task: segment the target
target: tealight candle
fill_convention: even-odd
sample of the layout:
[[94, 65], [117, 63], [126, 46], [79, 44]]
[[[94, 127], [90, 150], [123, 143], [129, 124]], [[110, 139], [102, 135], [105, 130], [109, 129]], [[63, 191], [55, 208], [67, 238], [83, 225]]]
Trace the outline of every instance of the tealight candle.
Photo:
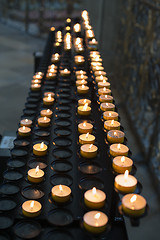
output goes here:
[[51, 62], [54, 63], [58, 63], [60, 59], [60, 55], [57, 53], [56, 53], [52, 55]]
[[48, 127], [50, 124], [50, 120], [51, 122], [50, 118], [49, 118], [45, 116], [46, 117], [42, 117], [38, 118], [38, 125], [41, 127]]
[[83, 65], [85, 61], [84, 57], [80, 55], [76, 56], [75, 57], [75, 64], [79, 66], [79, 65]]
[[106, 72], [102, 71], [95, 71], [94, 73], [95, 77], [100, 76], [101, 76], [101, 75], [106, 77]]
[[96, 234], [104, 232], [106, 228], [107, 222], [108, 224], [108, 218], [106, 214], [102, 212], [98, 211], [90, 211], [86, 213], [85, 214], [83, 217], [83, 224], [86, 230], [92, 233]]
[[114, 158], [112, 164], [112, 166], [115, 172], [120, 173], [124, 173], [127, 169], [130, 173], [131, 172], [133, 163], [133, 161], [129, 158], [125, 156], [118, 156]]
[[87, 122], [83, 122], [83, 123], [78, 124], [78, 132], [83, 134], [84, 132], [85, 134], [89, 132], [90, 133], [92, 133], [93, 129], [93, 125], [92, 124]]
[[21, 126], [30, 127], [32, 126], [32, 120], [28, 119], [22, 119], [20, 122], [20, 124]]
[[88, 99], [79, 99], [78, 102], [78, 106], [85, 106], [83, 105], [88, 104], [89, 107], [91, 105], [91, 101]]
[[[93, 72], [98, 71], [103, 71], [104, 69], [105, 68], [101, 65], [97, 66], [92, 66], [92, 68]], [[93, 61], [92, 63], [94, 63]], [[96, 61], [96, 63], [97, 63], [97, 62]]]
[[53, 69], [57, 70], [58, 67], [54, 64], [52, 64], [48, 66], [48, 70]]
[[44, 97], [52, 96], [50, 97], [54, 98], [55, 94], [54, 92], [53, 92], [46, 92], [44, 93]]
[[105, 203], [106, 198], [106, 194], [102, 191], [93, 187], [93, 189], [86, 191], [84, 195], [84, 201], [86, 206], [93, 209], [98, 209], [103, 207]]
[[95, 38], [93, 39], [90, 41], [89, 40], [89, 45], [98, 45], [98, 40], [97, 42]]
[[28, 180], [33, 183], [39, 183], [43, 181], [44, 177], [44, 171], [38, 168], [40, 167], [38, 165], [37, 167], [29, 170], [28, 173]]
[[43, 141], [42, 143], [35, 144], [33, 147], [33, 153], [37, 156], [45, 156], [47, 153], [47, 148], [48, 148], [46, 144], [45, 145]]
[[98, 88], [104, 88], [102, 87], [110, 88], [110, 83], [104, 80], [100, 82], [98, 82]]
[[112, 103], [107, 103], [105, 102], [100, 104], [100, 109], [103, 111], [114, 111], [115, 109], [115, 105]]
[[80, 94], [87, 94], [89, 90], [89, 87], [85, 85], [82, 85], [77, 87], [77, 92]]
[[52, 95], [50, 94], [48, 94], [48, 97], [44, 97], [43, 100], [43, 104], [46, 105], [52, 105], [54, 102], [54, 98], [50, 96]]
[[82, 74], [83, 75], [77, 75], [76, 78], [78, 80], [85, 80], [85, 81], [89, 78], [87, 76]]
[[81, 75], [86, 75], [86, 71], [82, 70], [79, 70], [75, 72], [76, 76]]
[[[110, 130], [107, 134], [107, 140], [111, 143], [123, 143], [124, 141], [124, 136], [125, 136], [124, 132], [123, 132], [119, 130]], [[110, 120], [113, 121], [115, 120]]]
[[78, 107], [78, 114], [80, 115], [87, 116], [85, 115], [90, 115], [91, 113], [91, 108], [92, 107], [88, 106], [87, 102], [85, 105], [79, 106]]
[[108, 78], [102, 75], [98, 76], [95, 78], [95, 79], [97, 83], [102, 82], [105, 80], [106, 81], [108, 81]]
[[33, 80], [30, 82], [33, 84], [41, 84], [41, 80], [37, 79]]
[[43, 75], [39, 74], [35, 74], [33, 77], [34, 80], [39, 79], [37, 80], [41, 80], [43, 77]]
[[101, 95], [99, 96], [99, 100], [102, 104], [104, 102], [105, 103], [107, 102], [110, 103], [108, 102], [112, 103], [113, 101], [113, 97], [109, 95]]
[[29, 201], [25, 201], [22, 205], [22, 212], [24, 216], [29, 217], [38, 217], [36, 216], [40, 215], [42, 206], [41, 205], [38, 201], [32, 200], [27, 200]]
[[52, 199], [56, 202], [63, 203], [69, 201], [71, 194], [71, 190], [68, 186], [64, 185], [57, 185], [53, 187], [51, 191]]
[[87, 158], [93, 158], [97, 156], [98, 147], [92, 144], [85, 144], [81, 146], [80, 151], [81, 156]]
[[103, 88], [99, 88], [98, 90], [98, 94], [101, 95], [111, 95], [111, 90], [105, 87]]
[[21, 126], [23, 127], [18, 128], [18, 134], [23, 137], [26, 137], [30, 135], [31, 133], [31, 128], [25, 126]]
[[117, 112], [111, 111], [107, 111], [103, 113], [103, 119], [106, 120], [118, 120], [118, 116], [119, 116]]
[[44, 109], [43, 111], [42, 109], [40, 113], [41, 117], [46, 117], [51, 118], [53, 113], [50, 109]]
[[64, 77], [66, 77], [70, 76], [71, 72], [66, 68], [64, 70], [60, 70], [60, 75]]
[[119, 190], [120, 192], [127, 193], [131, 193], [135, 191], [137, 183], [137, 179], [133, 176], [128, 174], [130, 173], [129, 172], [127, 169], [124, 174], [117, 175], [115, 178], [115, 180], [114, 184], [115, 188]]
[[57, 75], [58, 74], [54, 72], [50, 72], [46, 74], [46, 79], [48, 80], [52, 80], [56, 79]]
[[110, 130], [119, 130], [120, 128], [120, 122], [113, 120], [108, 120], [104, 122], [104, 128], [109, 131]]
[[41, 87], [41, 84], [36, 84], [38, 83], [34, 84], [31, 84], [31, 90], [34, 91], [40, 91]]
[[83, 80], [77, 80], [76, 82], [76, 86], [87, 85], [87, 81]]
[[142, 216], [144, 214], [146, 207], [146, 203], [147, 205], [145, 198], [142, 196], [138, 194], [129, 194], [125, 195], [122, 199], [122, 208], [123, 212], [130, 216], [137, 217]]
[[95, 136], [91, 134], [87, 133], [88, 134], [81, 134], [79, 137], [79, 143], [82, 144], [94, 144], [95, 140]]
[[116, 142], [114, 145], [113, 143], [110, 147], [110, 154], [115, 157], [116, 156], [124, 156], [122, 155], [127, 156], [128, 154], [129, 149], [126, 145], [122, 144], [118, 143], [118, 145]]

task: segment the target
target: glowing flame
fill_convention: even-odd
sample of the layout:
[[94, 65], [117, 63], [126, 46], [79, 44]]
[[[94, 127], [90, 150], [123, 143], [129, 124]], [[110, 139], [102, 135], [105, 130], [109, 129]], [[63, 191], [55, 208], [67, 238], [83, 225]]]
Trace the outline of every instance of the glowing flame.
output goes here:
[[90, 137], [89, 136], [89, 131], [86, 135], [86, 138]]
[[28, 121], [28, 119], [25, 119], [26, 124]]
[[62, 193], [63, 189], [61, 183], [59, 186], [59, 189]]
[[25, 130], [25, 126], [24, 125], [22, 129]]
[[124, 163], [125, 159], [125, 156], [122, 156], [121, 158], [121, 162]]
[[48, 100], [51, 100], [51, 94], [48, 94]]
[[44, 142], [43, 141], [40, 145], [40, 147], [42, 150], [44, 146]]
[[92, 38], [92, 43], [95, 43], [96, 41], [95, 37], [93, 40]]
[[55, 57], [58, 58], [59, 56], [59, 54], [57, 53], [55, 53]]
[[51, 112], [50, 111], [50, 109], [47, 109], [47, 113]]
[[107, 103], [104, 104], [108, 107], [110, 105]]
[[96, 193], [96, 188], [94, 186], [92, 190], [93, 195], [97, 194]]
[[104, 75], [100, 75], [100, 78], [102, 81], [104, 77], [102, 76]]
[[114, 125], [114, 120], [112, 120], [111, 123], [111, 125]]
[[119, 151], [121, 147], [120, 142], [117, 146], [117, 148]]
[[30, 204], [30, 209], [32, 210], [34, 206], [34, 202], [33, 200]]
[[84, 112], [86, 109], [87, 111], [88, 104], [87, 102], [83, 107]]
[[108, 98], [108, 95], [105, 95], [105, 98]]
[[106, 87], [105, 88], [104, 86], [103, 91], [106, 91]]
[[83, 127], [86, 127], [86, 123], [83, 123]]
[[64, 72], [67, 73], [68, 71], [67, 67], [66, 69], [65, 67]]
[[136, 201], [137, 197], [136, 195], [133, 195], [130, 200], [131, 203], [134, 203]]
[[95, 214], [94, 218], [97, 220], [99, 219], [101, 214], [100, 213], [96, 213], [98, 214]]
[[118, 135], [117, 134], [117, 132], [114, 132], [114, 136]]
[[129, 174], [129, 171], [127, 169], [124, 174], [124, 178], [127, 179]]
[[68, 23], [72, 22], [71, 21], [70, 17], [69, 19], [68, 17], [66, 21], [68, 22], [66, 23]]
[[85, 88], [85, 85], [82, 85], [82, 88]]
[[89, 149], [91, 149], [93, 145], [92, 143], [89, 147]]
[[38, 165], [35, 170], [35, 173], [38, 174], [39, 170], [39, 165]]
[[38, 87], [38, 84], [34, 84], [34, 87]]
[[111, 117], [111, 113], [109, 113], [110, 118]]
[[44, 118], [44, 121], [48, 120], [47, 119], [46, 115]]

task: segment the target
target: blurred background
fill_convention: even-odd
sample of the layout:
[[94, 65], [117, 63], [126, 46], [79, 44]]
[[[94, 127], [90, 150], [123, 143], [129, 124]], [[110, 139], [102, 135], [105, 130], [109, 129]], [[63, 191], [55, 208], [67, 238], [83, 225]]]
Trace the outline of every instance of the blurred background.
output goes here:
[[158, 240], [160, 235], [159, 220], [160, 222], [160, 206], [159, 202], [160, 188], [160, 56], [160, 0], [97, 0], [25, 0], [0, 0], [0, 70], [0, 111], [1, 115], [0, 122], [0, 135], [9, 134], [6, 132], [16, 132], [19, 120], [22, 112], [32, 76], [34, 67], [34, 60], [33, 53], [39, 51], [43, 51], [49, 28], [53, 26], [57, 27], [63, 25], [66, 17], [79, 17], [82, 10], [86, 9], [89, 13], [91, 21], [96, 37], [99, 42], [99, 48], [102, 55], [104, 67], [110, 79], [112, 91], [117, 105], [128, 140], [128, 144], [133, 154], [133, 158], [138, 169], [137, 174], [138, 180], [142, 183], [143, 187], [142, 195], [146, 197], [150, 207], [148, 216], [142, 219], [140, 226], [136, 228], [132, 227], [126, 218], [127, 228], [129, 239], [151, 239]]

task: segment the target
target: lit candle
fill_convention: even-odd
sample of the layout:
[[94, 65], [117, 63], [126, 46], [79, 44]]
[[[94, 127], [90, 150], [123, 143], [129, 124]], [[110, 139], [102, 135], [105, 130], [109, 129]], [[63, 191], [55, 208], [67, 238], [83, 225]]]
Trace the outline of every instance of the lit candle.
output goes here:
[[99, 101], [102, 103], [107, 103], [105, 102], [112, 103], [113, 101], [113, 97], [109, 95], [100, 95], [99, 97]]
[[103, 113], [103, 119], [106, 120], [118, 120], [118, 116], [119, 116], [117, 112], [111, 111], [107, 111]]
[[50, 94], [48, 94], [48, 96], [43, 98], [43, 104], [49, 106], [47, 105], [52, 105], [54, 102], [54, 98], [50, 96], [52, 95]]
[[28, 119], [22, 119], [20, 122], [20, 124], [21, 126], [30, 127], [32, 126], [32, 120]]
[[80, 74], [82, 75], [77, 75], [76, 78], [78, 80], [86, 80], [87, 82], [88, 77], [86, 75]]
[[[124, 136], [125, 136], [124, 132], [123, 132], [119, 130], [110, 130], [107, 134], [107, 140], [111, 143], [123, 143], [124, 141]], [[115, 120], [111, 120], [109, 121], [113, 121]]]
[[76, 76], [81, 75], [86, 75], [86, 71], [82, 70], [79, 70], [75, 72]]
[[29, 170], [28, 173], [28, 180], [33, 183], [39, 183], [43, 181], [44, 177], [44, 171], [38, 168], [40, 167], [38, 165], [37, 167]]
[[130, 175], [129, 176], [129, 172], [127, 169], [124, 174], [117, 175], [115, 178], [115, 180], [114, 184], [115, 188], [119, 190], [120, 192], [127, 193], [131, 193], [135, 191], [137, 184], [137, 180], [134, 176]]
[[81, 31], [81, 25], [78, 23], [76, 23], [73, 27], [75, 33], [76, 31], [76, 33]]
[[34, 80], [38, 80], [36, 79], [41, 80], [42, 80], [43, 76], [42, 74], [38, 73], [39, 74], [35, 74], [33, 77]]
[[92, 114], [91, 113], [91, 108], [92, 107], [88, 106], [87, 102], [85, 105], [79, 106], [78, 107], [78, 114], [84, 116]]
[[110, 130], [119, 130], [120, 128], [120, 122], [113, 120], [108, 120], [104, 122], [104, 128], [109, 131]]
[[54, 92], [53, 92], [46, 92], [44, 93], [44, 97], [52, 96], [50, 97], [54, 98], [55, 94]]
[[97, 83], [102, 82], [105, 80], [106, 81], [108, 81], [108, 78], [102, 75], [98, 76], [95, 78], [95, 79]]
[[[104, 71], [104, 67], [101, 65], [97, 65], [99, 66], [92, 66], [92, 68], [93, 72], [100, 71]], [[92, 63], [94, 63], [93, 61]], [[98, 63], [97, 61], [96, 63]]]
[[93, 209], [98, 209], [103, 207], [105, 203], [106, 198], [106, 194], [102, 191], [93, 187], [93, 189], [86, 191], [84, 195], [84, 201], [86, 206]]
[[98, 88], [104, 88], [102, 87], [110, 88], [110, 83], [105, 80], [104, 80], [100, 82], [98, 82]]
[[93, 125], [92, 124], [87, 122], [83, 122], [83, 123], [78, 124], [78, 132], [83, 134], [84, 133], [85, 134], [89, 132], [90, 133], [92, 133], [93, 129]]
[[105, 87], [103, 88], [99, 88], [98, 90], [98, 94], [101, 95], [111, 95], [111, 90]]
[[89, 40], [89, 45], [98, 45], [98, 40], [97, 42], [95, 38], [93, 38], [90, 42]]
[[57, 53], [56, 53], [52, 55], [51, 62], [54, 63], [58, 63], [60, 59], [60, 55]]
[[81, 134], [79, 137], [79, 143], [82, 144], [94, 144], [95, 140], [95, 136], [91, 134], [87, 133], [85, 134]]
[[100, 104], [100, 109], [103, 111], [114, 111], [115, 109], [115, 105], [112, 103], [107, 103], [105, 102]]
[[101, 75], [106, 77], [106, 72], [104, 71], [95, 71], [94, 73], [95, 77], [100, 76], [101, 76]]
[[114, 145], [113, 143], [110, 147], [110, 154], [115, 157], [116, 156], [124, 156], [122, 155], [127, 156], [128, 154], [129, 148], [127, 146], [120, 143], [117, 144], [116, 142]]
[[31, 90], [34, 91], [40, 91], [41, 87], [41, 85], [36, 83], [37, 84], [31, 84]]
[[71, 190], [68, 186], [64, 185], [57, 185], [53, 187], [51, 191], [52, 199], [56, 202], [63, 203], [69, 201], [71, 194]]
[[130, 216], [134, 217], [138, 217], [143, 215], [145, 211], [146, 207], [146, 201], [144, 197], [138, 194], [129, 194], [125, 195], [122, 199], [122, 208], [123, 212]]
[[50, 118], [49, 118], [45, 116], [46, 117], [42, 117], [38, 118], [38, 125], [41, 127], [48, 127], [50, 124], [50, 120], [51, 122]]
[[78, 80], [76, 81], [76, 85], [77, 87], [83, 85], [87, 85], [87, 80], [86, 82], [83, 78], [83, 80]]
[[91, 105], [91, 101], [88, 99], [79, 99], [78, 102], [78, 106], [85, 106], [83, 105], [88, 104], [89, 107]]
[[93, 158], [97, 156], [98, 147], [92, 144], [85, 144], [81, 146], [80, 151], [81, 156], [85, 158]]
[[70, 76], [71, 72], [66, 68], [64, 70], [60, 70], [60, 75], [64, 77], [66, 77]]
[[42, 143], [35, 144], [33, 147], [33, 153], [37, 156], [45, 156], [47, 153], [47, 148], [48, 148], [46, 144], [45, 145], [43, 141]]
[[41, 205], [38, 201], [30, 200], [26, 201], [22, 204], [22, 212], [24, 216], [29, 217], [38, 217], [36, 216], [40, 215], [42, 206]]
[[112, 164], [112, 166], [115, 172], [120, 173], [124, 173], [127, 169], [130, 173], [131, 172], [133, 163], [133, 161], [129, 158], [125, 156], [118, 156], [114, 158]]
[[53, 113], [50, 109], [44, 109], [43, 111], [42, 109], [40, 113], [41, 117], [46, 117], [51, 118]]
[[19, 128], [18, 129], [18, 134], [23, 137], [26, 137], [30, 135], [31, 133], [31, 128], [24, 126]]
[[96, 234], [104, 232], [106, 228], [106, 226], [108, 222], [108, 218], [106, 214], [102, 212], [98, 211], [90, 211], [86, 213], [85, 214], [83, 217], [83, 223], [86, 230], [92, 233]]
[[32, 86], [34, 84], [41, 84], [41, 80], [35, 79], [37, 80], [32, 80], [31, 82]]
[[[50, 72], [46, 74], [46, 79], [48, 80], [52, 80], [56, 79], [57, 75], [57, 73], [55, 72]], [[52, 69], [52, 71], [53, 71], [53, 70]]]
[[77, 92], [80, 94], [87, 94], [89, 90], [89, 87], [85, 85], [82, 85], [77, 87]]
[[52, 64], [48, 66], [48, 70], [53, 69], [57, 70], [59, 68], [54, 64]]
[[76, 55], [78, 56], [75, 56], [74, 60], [76, 65], [79, 65], [77, 66], [82, 65], [83, 65], [85, 61], [84, 57], [80, 55]]

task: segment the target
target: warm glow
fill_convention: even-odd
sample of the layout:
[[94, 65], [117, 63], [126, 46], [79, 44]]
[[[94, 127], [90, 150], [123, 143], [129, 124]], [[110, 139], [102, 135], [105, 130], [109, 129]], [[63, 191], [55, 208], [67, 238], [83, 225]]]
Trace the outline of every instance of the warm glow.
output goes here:
[[86, 138], [90, 137], [89, 136], [89, 131], [86, 135]]
[[47, 119], [46, 115], [44, 118], [44, 121], [48, 120]]
[[34, 87], [38, 87], [38, 84], [34, 84]]
[[87, 110], [88, 104], [89, 103], [86, 103], [83, 108], [83, 110]]
[[83, 127], [86, 127], [86, 123], [83, 123]]
[[76, 32], [80, 32], [81, 28], [81, 25], [78, 23], [74, 25], [74, 31]]
[[109, 106], [108, 103], [106, 103], [104, 104], [108, 107]]
[[48, 100], [51, 100], [51, 94], [48, 94]]
[[[82, 85], [82, 88], [85, 88], [85, 85]], [[85, 103], [85, 105], [86, 105], [86, 104]]]
[[127, 179], [129, 174], [129, 171], [127, 169], [124, 174], [124, 178]]
[[86, 103], [87, 99], [84, 99], [84, 103]]
[[67, 67], [66, 69], [65, 67], [64, 72], [67, 73], [68, 71]]
[[69, 23], [71, 22], [71, 19], [69, 18], [67, 18], [66, 22]]
[[25, 130], [25, 126], [24, 125], [22, 129]]
[[114, 136], [117, 136], [117, 132], [114, 132]]
[[112, 120], [111, 123], [111, 125], [114, 125], [114, 120]]
[[69, 31], [70, 29], [69, 25], [68, 27], [67, 25], [66, 30]]
[[26, 124], [28, 121], [28, 119], [25, 119]]
[[98, 214], [95, 214], [94, 218], [97, 220], [99, 219], [101, 214], [100, 213], [96, 213]]
[[50, 27], [51, 31], [55, 31], [55, 27], [51, 27], [51, 29]]
[[63, 191], [62, 185], [60, 183], [59, 188], [60, 189], [58, 190]]
[[134, 203], [136, 201], [137, 197], [136, 195], [133, 195], [130, 200], [131, 203]]
[[40, 147], [42, 150], [44, 146], [44, 142], [43, 141], [40, 145]]
[[92, 143], [89, 147], [89, 149], [91, 149], [93, 145]]
[[34, 205], [34, 201], [33, 200], [30, 204], [30, 209], [33, 209]]
[[47, 109], [47, 113], [51, 112], [50, 111], [50, 109]]
[[95, 43], [96, 41], [95, 37], [93, 40], [92, 38], [92, 43]]
[[105, 88], [104, 86], [103, 91], [106, 91], [106, 87]]
[[35, 170], [35, 174], [38, 174], [39, 170], [39, 165], [38, 165]]
[[109, 113], [110, 118], [111, 117], [111, 113]]
[[103, 79], [103, 75], [100, 75], [100, 79]]
[[107, 94], [106, 96], [105, 94], [105, 98], [108, 98]]
[[125, 159], [125, 156], [122, 156], [121, 158], [121, 162], [124, 163]]
[[119, 151], [121, 147], [120, 142], [117, 146], [117, 147]]
[[103, 83], [106, 83], [106, 80], [103, 80]]
[[92, 190], [93, 195], [97, 194], [96, 193], [96, 188], [94, 186]]

